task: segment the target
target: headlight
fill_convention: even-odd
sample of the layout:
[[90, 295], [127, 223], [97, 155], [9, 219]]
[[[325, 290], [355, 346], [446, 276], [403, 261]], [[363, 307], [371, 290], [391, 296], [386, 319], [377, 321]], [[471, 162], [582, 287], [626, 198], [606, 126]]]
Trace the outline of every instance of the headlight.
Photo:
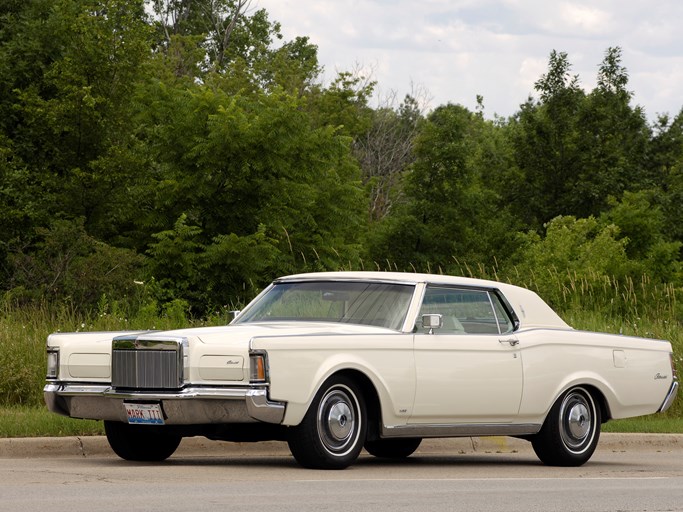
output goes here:
[[47, 379], [57, 379], [59, 372], [59, 349], [50, 347], [47, 350]]

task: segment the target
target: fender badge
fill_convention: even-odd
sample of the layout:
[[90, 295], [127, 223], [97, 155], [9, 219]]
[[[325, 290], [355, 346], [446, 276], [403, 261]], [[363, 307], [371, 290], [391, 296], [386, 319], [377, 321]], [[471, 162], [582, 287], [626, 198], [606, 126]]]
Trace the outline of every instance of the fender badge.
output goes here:
[[668, 378], [669, 377], [665, 375], [661, 375], [660, 373], [658, 373], [654, 376], [654, 380], [667, 380]]

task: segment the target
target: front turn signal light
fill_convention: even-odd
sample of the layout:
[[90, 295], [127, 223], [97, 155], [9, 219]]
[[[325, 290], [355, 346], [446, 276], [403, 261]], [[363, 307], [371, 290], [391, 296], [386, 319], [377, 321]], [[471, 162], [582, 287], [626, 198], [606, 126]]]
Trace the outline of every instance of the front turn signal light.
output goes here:
[[266, 382], [267, 378], [266, 371], [266, 365], [265, 354], [258, 353], [254, 353], [250, 355], [250, 380], [253, 382]]

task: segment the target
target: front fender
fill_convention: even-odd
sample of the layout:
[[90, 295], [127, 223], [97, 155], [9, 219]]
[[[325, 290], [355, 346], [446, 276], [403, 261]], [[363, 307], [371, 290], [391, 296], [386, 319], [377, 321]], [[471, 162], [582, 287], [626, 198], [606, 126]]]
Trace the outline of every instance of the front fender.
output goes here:
[[384, 423], [390, 425], [405, 424], [412, 408], [415, 392], [415, 369], [412, 346], [412, 337], [398, 334], [367, 339], [367, 343], [345, 336], [317, 336], [314, 343], [310, 337], [300, 338], [260, 338], [252, 340], [252, 349], [264, 350], [267, 354], [270, 392], [270, 400], [288, 402], [283, 424], [292, 426], [300, 423], [319, 389], [329, 377], [341, 371], [350, 370], [360, 372], [368, 378], [377, 391]]

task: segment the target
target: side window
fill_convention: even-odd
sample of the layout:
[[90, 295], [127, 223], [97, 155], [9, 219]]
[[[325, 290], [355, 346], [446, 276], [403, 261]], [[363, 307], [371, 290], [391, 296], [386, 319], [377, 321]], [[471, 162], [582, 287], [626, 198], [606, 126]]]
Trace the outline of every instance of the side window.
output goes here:
[[434, 334], [498, 334], [513, 331], [513, 325], [499, 299], [496, 294], [483, 290], [475, 290], [440, 287], [427, 287], [418, 319], [418, 332], [425, 332], [429, 331], [421, 326], [421, 317], [425, 314], [442, 314], [443, 327], [435, 330]]
[[444, 334], [465, 333], [465, 329], [458, 318], [458, 306], [460, 302], [461, 294], [460, 290], [446, 288], [428, 287], [424, 297], [418, 320], [418, 332], [427, 332], [429, 329], [422, 327], [421, 322], [422, 315], [429, 314], [441, 314], [443, 324], [441, 328], [434, 332]]

